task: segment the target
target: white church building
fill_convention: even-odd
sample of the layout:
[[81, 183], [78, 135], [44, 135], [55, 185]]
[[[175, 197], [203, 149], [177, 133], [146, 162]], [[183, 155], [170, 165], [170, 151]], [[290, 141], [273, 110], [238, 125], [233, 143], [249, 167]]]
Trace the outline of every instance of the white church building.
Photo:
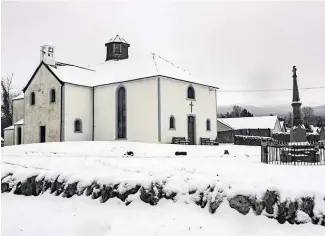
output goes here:
[[5, 129], [4, 133], [5, 145], [68, 141], [101, 141], [124, 140], [139, 142], [164, 143], [171, 143], [173, 137], [184, 137], [189, 140], [190, 144], [200, 144], [200, 138], [216, 139], [217, 135], [217, 87], [200, 83], [200, 78], [195, 78], [188, 72], [159, 56], [153, 53], [148, 53], [133, 55], [129, 45], [123, 38], [115, 36], [106, 45], [106, 60], [100, 64], [87, 68], [57, 61], [55, 55], [56, 49], [50, 45], [41, 46], [41, 62], [23, 89], [23, 94], [13, 100], [13, 125]]

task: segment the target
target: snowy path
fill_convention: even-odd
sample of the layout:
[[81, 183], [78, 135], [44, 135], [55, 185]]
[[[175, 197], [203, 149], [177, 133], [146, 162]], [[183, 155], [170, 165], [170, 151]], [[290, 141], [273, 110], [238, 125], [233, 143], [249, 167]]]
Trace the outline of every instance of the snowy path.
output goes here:
[[103, 204], [85, 197], [74, 197], [69, 199], [57, 197], [46, 193], [37, 197], [27, 197], [14, 195], [10, 193], [2, 194], [2, 236], [9, 236], [13, 235], [20, 236], [69, 236], [73, 235], [86, 236], [110, 236], [131, 235], [135, 236], [188, 235], [220, 235], [243, 236], [254, 235], [273, 236], [300, 235], [317, 236], [325, 234], [324, 227], [307, 224], [301, 225], [279, 224], [275, 221], [253, 215], [253, 213], [244, 216], [229, 208], [228, 204], [221, 205], [216, 214], [212, 214], [199, 208], [195, 204], [184, 205], [161, 199], [159, 206], [151, 206], [140, 201], [134, 202], [127, 207], [119, 200], [113, 199]]

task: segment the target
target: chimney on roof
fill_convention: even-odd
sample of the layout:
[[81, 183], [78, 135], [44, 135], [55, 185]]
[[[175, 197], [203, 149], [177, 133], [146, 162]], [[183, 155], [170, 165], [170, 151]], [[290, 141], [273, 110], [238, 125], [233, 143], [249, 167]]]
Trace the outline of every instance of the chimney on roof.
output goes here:
[[41, 45], [40, 60], [42, 61], [48, 65], [53, 66], [57, 65], [56, 64], [55, 57], [55, 47], [50, 45], [43, 45], [42, 47]]
[[116, 35], [116, 36], [112, 38], [105, 44], [107, 53], [106, 54], [106, 61], [113, 60], [120, 60], [127, 59], [128, 57], [128, 49], [130, 45], [122, 38], [118, 35]]

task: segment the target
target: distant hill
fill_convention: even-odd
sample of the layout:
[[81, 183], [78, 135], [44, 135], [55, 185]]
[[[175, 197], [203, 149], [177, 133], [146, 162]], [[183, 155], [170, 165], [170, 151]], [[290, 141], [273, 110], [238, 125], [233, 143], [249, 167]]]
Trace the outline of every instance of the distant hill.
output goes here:
[[[292, 112], [292, 108], [291, 105], [270, 106], [260, 107], [248, 105], [242, 105], [243, 108], [245, 108], [250, 112], [254, 114], [254, 116], [263, 116], [273, 114], [273, 115], [282, 116], [287, 116], [289, 112]], [[315, 112], [316, 117], [317, 116], [325, 116], [325, 105], [320, 105], [322, 106], [317, 106], [313, 107]], [[233, 105], [228, 105], [230, 106], [218, 106], [218, 114], [221, 113], [231, 112], [232, 110]]]

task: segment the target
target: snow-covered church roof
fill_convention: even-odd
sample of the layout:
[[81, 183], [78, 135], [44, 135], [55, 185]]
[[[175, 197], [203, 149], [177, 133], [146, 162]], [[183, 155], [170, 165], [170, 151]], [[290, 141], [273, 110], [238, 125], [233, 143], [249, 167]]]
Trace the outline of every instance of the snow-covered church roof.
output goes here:
[[95, 86], [105, 84], [127, 81], [136, 79], [149, 77], [158, 75], [186, 81], [213, 87], [216, 87], [213, 85], [209, 85], [200, 78], [194, 76], [186, 70], [170, 62], [156, 54], [152, 53], [145, 53], [143, 54], [133, 54], [129, 55], [129, 58], [122, 60], [111, 60], [89, 67], [88, 70], [73, 66], [64, 66], [50, 67], [57, 77], [64, 82], [88, 86]]
[[236, 130], [243, 129], [274, 129], [277, 121], [277, 116], [263, 116], [259, 117], [249, 117], [229, 118], [218, 118], [219, 121], [227, 124], [231, 127]]
[[21, 93], [21, 94], [17, 96], [14, 98], [13, 99], [13, 100], [17, 100], [25, 98], [24, 97], [24, 93]]

